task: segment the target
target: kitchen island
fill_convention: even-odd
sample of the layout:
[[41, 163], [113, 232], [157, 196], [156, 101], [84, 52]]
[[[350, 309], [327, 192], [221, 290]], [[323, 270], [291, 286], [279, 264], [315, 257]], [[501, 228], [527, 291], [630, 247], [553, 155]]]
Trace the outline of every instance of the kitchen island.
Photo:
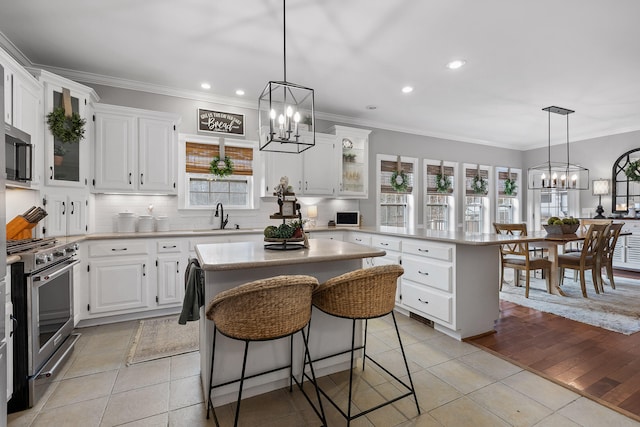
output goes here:
[[[363, 258], [385, 256], [384, 250], [339, 241], [323, 239], [311, 239], [308, 249], [282, 251], [265, 249], [262, 242], [244, 242], [217, 244], [200, 244], [196, 246], [196, 254], [205, 274], [205, 307], [201, 308], [200, 334], [201, 377], [204, 395], [208, 396], [208, 390], [213, 330], [213, 324], [203, 315], [206, 304], [220, 292], [251, 281], [284, 274], [303, 274], [315, 277], [321, 282], [335, 276], [361, 268]], [[309, 337], [310, 350], [315, 358], [350, 347], [350, 321], [333, 317], [314, 309]], [[250, 343], [248, 359], [248, 375], [287, 364], [289, 356], [289, 342], [287, 338], [274, 341]], [[217, 339], [216, 366], [223, 368], [214, 371], [214, 384], [238, 378], [241, 371], [243, 342], [219, 335]], [[248, 397], [288, 386], [288, 370], [282, 370], [247, 381], [242, 396]], [[325, 375], [348, 368], [348, 355], [314, 364], [317, 376]], [[218, 406], [235, 400], [237, 395], [237, 383], [215, 389], [214, 405]], [[301, 338], [297, 335], [294, 341], [294, 372], [300, 372], [303, 352]], [[362, 342], [362, 333], [356, 339]]]

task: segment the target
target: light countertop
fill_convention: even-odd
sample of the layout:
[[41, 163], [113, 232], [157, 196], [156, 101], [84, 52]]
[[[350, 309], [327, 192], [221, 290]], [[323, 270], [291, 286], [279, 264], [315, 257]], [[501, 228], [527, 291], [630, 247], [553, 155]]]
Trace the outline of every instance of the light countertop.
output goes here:
[[[546, 235], [544, 231], [534, 233], [530, 236], [524, 238], [520, 237], [480, 233], [452, 232], [420, 229], [414, 230], [397, 227], [317, 227], [304, 229], [312, 235], [316, 233], [321, 237], [323, 232], [340, 231], [348, 231], [368, 233], [381, 235], [443, 242], [448, 243], [478, 246], [491, 246], [514, 240], [538, 241], [543, 240]], [[81, 241], [117, 239], [164, 238], [223, 236], [250, 234], [262, 234], [263, 228], [252, 228], [248, 229], [232, 229], [176, 230], [161, 232], [143, 232], [123, 233], [115, 232], [61, 237], [57, 238], [66, 241]]]
[[309, 239], [310, 247], [296, 250], [274, 250], [264, 249], [264, 242], [248, 242], [201, 244], [196, 246], [196, 252], [201, 265], [204, 270], [220, 271], [273, 266], [347, 260], [383, 256], [387, 253], [382, 250], [363, 246], [351, 243], [326, 239]]

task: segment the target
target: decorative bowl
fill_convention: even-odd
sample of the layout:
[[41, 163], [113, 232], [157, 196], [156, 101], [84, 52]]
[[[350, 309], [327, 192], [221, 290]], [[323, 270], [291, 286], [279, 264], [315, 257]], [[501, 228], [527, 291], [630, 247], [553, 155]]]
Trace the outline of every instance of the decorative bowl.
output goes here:
[[543, 226], [548, 235], [553, 235], [574, 234], [578, 229], [580, 224], [576, 224], [548, 225], [543, 224]]

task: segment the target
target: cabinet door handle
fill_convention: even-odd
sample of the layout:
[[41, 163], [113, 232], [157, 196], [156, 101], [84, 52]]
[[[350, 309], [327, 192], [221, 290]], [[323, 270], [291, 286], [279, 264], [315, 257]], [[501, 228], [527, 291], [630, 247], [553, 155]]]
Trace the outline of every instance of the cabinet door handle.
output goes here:
[[302, 181], [299, 181], [299, 191], [303, 190], [302, 189]]
[[11, 314], [10, 317], [10, 319], [12, 323], [12, 328], [9, 334], [9, 337], [12, 337], [14, 333], [16, 328], [18, 325], [18, 321], [16, 317]]
[[361, 242], [362, 240], [363, 239], [355, 238], [355, 241]]
[[429, 302], [420, 298], [418, 298], [418, 301], [425, 304], [428, 304]]
[[387, 246], [390, 244], [382, 242], [379, 244], [382, 246]]
[[142, 185], [144, 184], [143, 179], [143, 175], [145, 174], [141, 173], [140, 176], [140, 184]]
[[133, 184], [132, 183], [132, 174], [130, 171], [129, 176], [129, 185]]
[[308, 189], [308, 181], [305, 181], [305, 191], [309, 190]]
[[73, 200], [71, 203], [71, 210], [70, 214], [73, 215], [75, 210], [75, 206]]
[[127, 250], [126, 246], [125, 248], [113, 248], [110, 250], [115, 251], [125, 251]]
[[50, 180], [53, 180], [53, 166], [50, 166], [51, 175], [50, 176]]
[[176, 261], [176, 265], [177, 269], [176, 273], [179, 274], [180, 272], [179, 261]]
[[418, 273], [422, 275], [428, 276], [430, 274], [427, 272], [425, 272], [418, 270]]
[[418, 251], [421, 252], [428, 253], [429, 251], [428, 249], [424, 249], [418, 248]]
[[65, 202], [62, 202], [62, 215], [65, 215], [66, 211], [66, 206]]
[[142, 274], [144, 278], [146, 275], [146, 264], [145, 262], [142, 266]]
[[175, 248], [177, 247], [176, 245], [172, 245], [168, 246], [169, 245], [164, 245], [162, 246], [164, 250], [165, 249]]

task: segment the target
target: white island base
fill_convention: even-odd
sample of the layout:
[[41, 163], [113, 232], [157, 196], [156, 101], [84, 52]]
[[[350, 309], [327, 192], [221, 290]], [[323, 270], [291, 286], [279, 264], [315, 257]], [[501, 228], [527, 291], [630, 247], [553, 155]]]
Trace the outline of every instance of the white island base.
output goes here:
[[[205, 271], [205, 305], [219, 292], [255, 280], [286, 274], [303, 274], [315, 277], [322, 283], [330, 278], [361, 268], [362, 258], [382, 256], [385, 251], [333, 240], [313, 239], [309, 249], [290, 251], [269, 251], [264, 249], [260, 243], [242, 243], [197, 245], [198, 260]], [[351, 340], [351, 320], [329, 316], [314, 308], [310, 325], [309, 344], [312, 357], [316, 358], [350, 348]], [[289, 338], [272, 341], [250, 343], [247, 364], [247, 377], [252, 374], [287, 365], [289, 360]], [[244, 342], [217, 335], [216, 342], [214, 385], [239, 378], [242, 365]], [[244, 398], [289, 386], [288, 368], [245, 381], [243, 393]], [[212, 322], [206, 319], [203, 307], [201, 311], [200, 331], [201, 378], [205, 397], [208, 393], [212, 342], [214, 326]], [[348, 354], [314, 364], [317, 377], [348, 369]], [[213, 395], [214, 406], [218, 406], [237, 400], [238, 383], [214, 389]], [[302, 337], [296, 333], [294, 340], [294, 373], [300, 374], [303, 357]], [[357, 332], [356, 342], [362, 343], [362, 327]]]

